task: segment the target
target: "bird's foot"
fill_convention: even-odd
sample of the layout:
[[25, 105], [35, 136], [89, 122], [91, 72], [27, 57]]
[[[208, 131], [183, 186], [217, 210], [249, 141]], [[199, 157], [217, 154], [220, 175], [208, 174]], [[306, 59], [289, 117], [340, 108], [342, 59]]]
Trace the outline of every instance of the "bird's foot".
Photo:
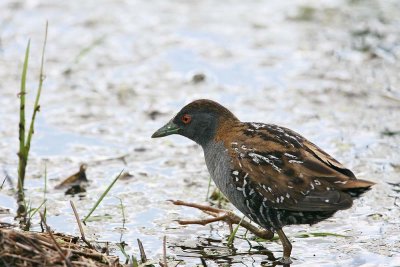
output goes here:
[[178, 223], [182, 225], [194, 224], [198, 224], [205, 225], [213, 222], [222, 221], [227, 222], [230, 228], [232, 232], [232, 224], [239, 224], [246, 229], [257, 236], [264, 239], [273, 239], [274, 233], [270, 231], [265, 229], [261, 229], [253, 225], [249, 222], [236, 215], [231, 211], [217, 208], [209, 206], [199, 204], [186, 202], [178, 200], [169, 200], [175, 205], [191, 207], [198, 209], [212, 216], [212, 218], [205, 219], [201, 220], [178, 220]]
[[285, 256], [280, 258], [279, 257], [278, 262], [285, 265], [290, 264], [293, 262], [290, 257], [285, 257]]

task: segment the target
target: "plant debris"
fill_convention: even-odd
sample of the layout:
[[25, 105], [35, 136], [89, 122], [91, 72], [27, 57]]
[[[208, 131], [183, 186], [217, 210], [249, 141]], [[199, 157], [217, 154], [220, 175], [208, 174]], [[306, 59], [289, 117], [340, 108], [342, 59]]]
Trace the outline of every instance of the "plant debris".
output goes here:
[[78, 242], [80, 238], [59, 233], [53, 233], [49, 232], [43, 233], [22, 231], [4, 227], [0, 225], [0, 266], [22, 266], [26, 267], [37, 266], [66, 266], [70, 263], [71, 266], [108, 266], [117, 267], [124, 266], [119, 263], [119, 257], [107, 255], [85, 246], [82, 242]]

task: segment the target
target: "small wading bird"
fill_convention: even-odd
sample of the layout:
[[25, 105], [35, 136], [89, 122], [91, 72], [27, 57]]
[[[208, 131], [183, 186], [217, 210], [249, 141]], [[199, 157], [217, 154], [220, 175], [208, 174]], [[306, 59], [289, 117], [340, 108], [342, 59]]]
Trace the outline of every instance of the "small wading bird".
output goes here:
[[250, 219], [262, 227], [278, 234], [283, 246], [283, 257], [279, 260], [285, 264], [291, 263], [290, 255], [292, 247], [282, 228], [287, 225], [300, 224], [314, 224], [330, 217], [337, 211], [347, 209], [352, 206], [353, 200], [369, 189], [374, 183], [364, 180], [356, 179], [355, 175], [348, 169], [314, 144], [292, 130], [272, 124], [242, 122], [226, 108], [212, 100], [197, 100], [185, 106], [170, 122], [152, 134], [152, 138], [162, 137], [174, 134], [182, 135], [196, 142], [203, 148], [206, 164], [209, 172], [216, 185], [232, 204]]

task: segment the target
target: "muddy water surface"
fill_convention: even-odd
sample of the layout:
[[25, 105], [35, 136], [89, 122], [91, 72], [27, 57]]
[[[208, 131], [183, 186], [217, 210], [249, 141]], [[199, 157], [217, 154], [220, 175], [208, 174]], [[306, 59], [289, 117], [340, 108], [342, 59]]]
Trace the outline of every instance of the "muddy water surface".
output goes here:
[[[281, 246], [278, 242], [258, 243], [241, 239], [244, 233], [241, 229], [235, 242], [236, 252], [227, 249], [225, 245], [229, 232], [226, 225], [217, 223], [209, 226], [179, 226], [173, 220], [203, 216], [200, 212], [171, 205], [166, 200], [179, 199], [201, 203], [205, 202], [209, 178], [200, 148], [185, 138], [173, 137], [156, 140], [149, 139], [152, 132], [172, 117], [183, 105], [196, 98], [211, 98], [227, 106], [243, 120], [276, 123], [293, 129], [303, 134], [353, 170], [359, 177], [374, 181], [378, 184], [349, 210], [338, 212], [333, 218], [313, 226], [289, 226], [286, 231], [293, 243], [294, 266], [400, 266], [400, 194], [399, 190], [400, 176], [400, 3], [395, 1], [250, 1], [68, 1], [64, 3], [52, 1], [19, 1], [3, 0], [0, 4], [0, 161], [2, 168], [12, 176], [16, 185], [19, 80], [24, 50], [29, 37], [32, 41], [27, 99], [32, 103], [34, 99], [45, 20], [49, 21], [49, 34], [46, 58], [46, 77], [27, 174], [26, 193], [33, 206], [38, 206], [43, 198], [45, 166], [49, 181], [47, 208], [49, 225], [57, 231], [79, 234], [68, 200], [73, 199], [81, 216], [85, 215], [112, 180], [123, 169], [133, 175], [118, 182], [94, 214], [94, 220], [88, 223], [85, 233], [92, 239], [114, 243], [125, 241], [129, 246], [126, 251], [138, 255], [136, 239], [141, 239], [149, 257], [157, 259], [162, 253], [162, 238], [166, 234], [168, 242], [168, 255], [182, 266], [201, 265], [200, 257], [206, 258], [207, 266], [271, 266], [270, 258], [281, 256]], [[53, 188], [60, 181], [76, 171], [83, 162], [88, 164], [87, 174], [90, 182], [85, 195], [71, 197]], [[0, 194], [0, 207], [7, 210], [0, 215], [1, 221], [12, 222], [17, 206], [7, 182]], [[299, 237], [299, 232], [317, 233], [326, 231], [348, 237]], [[125, 206], [126, 222], [123, 228], [120, 198]]]

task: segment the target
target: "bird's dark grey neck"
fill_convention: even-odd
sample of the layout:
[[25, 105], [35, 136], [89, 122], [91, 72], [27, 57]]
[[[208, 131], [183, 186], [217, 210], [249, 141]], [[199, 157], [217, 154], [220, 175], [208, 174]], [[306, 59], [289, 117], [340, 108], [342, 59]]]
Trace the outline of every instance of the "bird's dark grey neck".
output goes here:
[[[201, 134], [196, 135], [191, 138], [194, 141], [198, 144], [203, 148], [204, 151], [205, 147], [208, 147], [209, 142], [210, 143], [212, 143], [215, 135], [215, 130], [211, 129], [204, 129]], [[202, 130], [201, 128], [200, 132]]]

